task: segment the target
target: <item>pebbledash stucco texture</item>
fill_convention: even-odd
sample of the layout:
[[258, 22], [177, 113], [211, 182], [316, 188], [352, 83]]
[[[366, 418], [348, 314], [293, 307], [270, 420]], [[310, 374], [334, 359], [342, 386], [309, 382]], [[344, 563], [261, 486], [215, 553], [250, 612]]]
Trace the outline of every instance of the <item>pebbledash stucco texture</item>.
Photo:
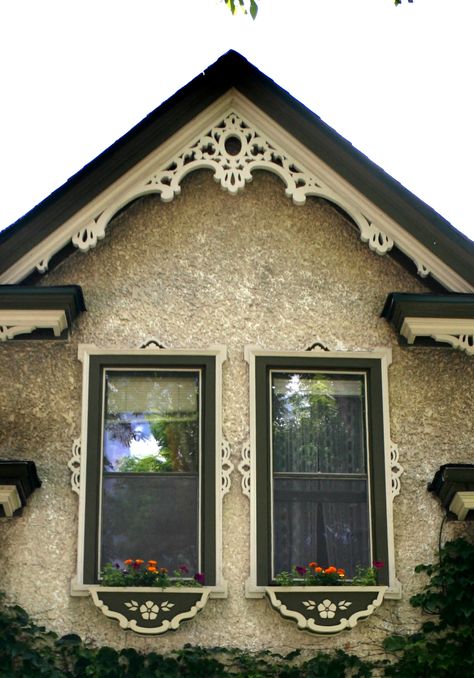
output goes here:
[[[408, 349], [398, 346], [396, 334], [380, 315], [387, 294], [393, 291], [422, 292], [429, 289], [388, 256], [378, 256], [362, 243], [351, 221], [323, 200], [311, 199], [297, 208], [286, 198], [281, 180], [263, 171], [236, 197], [222, 191], [208, 172], [200, 171], [185, 178], [180, 196], [165, 205], [156, 195], [140, 199], [116, 216], [103, 240], [89, 254], [76, 253], [41, 280], [44, 285], [81, 284], [88, 309], [77, 321], [67, 341], [16, 341], [0, 345], [0, 368], [2, 376], [0, 458], [34, 459], [44, 485], [32, 497], [21, 518], [0, 519], [0, 585], [9, 599], [23, 606], [40, 622], [62, 634], [74, 632], [99, 644], [164, 652], [188, 644], [288, 651], [295, 648], [313, 650], [343, 647], [362, 656], [374, 654], [387, 633], [415, 628], [421, 618], [407, 600], [422, 585], [421, 576], [412, 574], [415, 564], [435, 558], [442, 511], [425, 487], [441, 463], [472, 461], [474, 361], [462, 353], [446, 349]], [[245, 582], [249, 574], [249, 500], [241, 492], [241, 475], [233, 471], [231, 492], [223, 499], [223, 574], [228, 583], [228, 599], [209, 601], [204, 611], [172, 633], [148, 639], [124, 630], [96, 609], [89, 597], [71, 597], [69, 584], [76, 570], [78, 498], [71, 490], [68, 467], [73, 440], [80, 435], [82, 371], [76, 354], [79, 342], [123, 349], [136, 348], [151, 336], [168, 348], [202, 348], [217, 344], [227, 345], [228, 357], [223, 369], [223, 427], [237, 468], [241, 447], [249, 435], [249, 379], [243, 351], [247, 343], [274, 350], [301, 350], [320, 340], [332, 350], [368, 350], [380, 347], [393, 348], [393, 362], [389, 372], [391, 434], [398, 447], [403, 471], [401, 492], [393, 504], [397, 574], [403, 586], [403, 599], [385, 601], [381, 608], [354, 629], [332, 637], [320, 637], [298, 631], [296, 625], [279, 617], [266, 600], [245, 599]], [[468, 530], [467, 524], [447, 524], [443, 534], [447, 539]]]

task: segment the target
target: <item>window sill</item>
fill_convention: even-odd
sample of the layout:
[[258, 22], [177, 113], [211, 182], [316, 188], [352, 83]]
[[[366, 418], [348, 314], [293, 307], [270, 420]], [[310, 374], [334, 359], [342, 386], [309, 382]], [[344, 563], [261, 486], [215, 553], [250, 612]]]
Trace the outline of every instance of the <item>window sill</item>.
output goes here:
[[204, 608], [211, 592], [211, 588], [183, 587], [169, 587], [165, 588], [145, 587], [112, 587], [90, 586], [89, 590], [95, 605], [105, 616], [117, 620], [121, 628], [130, 629], [139, 634], [148, 635], [159, 635], [178, 628], [183, 621], [194, 618], [200, 610]]
[[279, 586], [267, 586], [264, 590], [273, 608], [283, 617], [297, 622], [298, 629], [318, 634], [334, 634], [355, 627], [359, 620], [367, 618], [381, 605], [387, 586], [369, 586], [365, 587], [347, 586], [324, 586], [320, 587], [302, 586], [283, 587]]

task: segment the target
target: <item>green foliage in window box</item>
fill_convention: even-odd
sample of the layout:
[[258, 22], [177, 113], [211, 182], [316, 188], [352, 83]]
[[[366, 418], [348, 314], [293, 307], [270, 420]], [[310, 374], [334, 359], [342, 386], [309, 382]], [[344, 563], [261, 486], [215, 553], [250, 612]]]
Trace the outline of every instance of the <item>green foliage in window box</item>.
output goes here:
[[182, 565], [170, 575], [165, 567], [159, 568], [156, 560], [127, 559], [123, 564], [118, 562], [114, 563], [108, 563], [101, 569], [101, 585], [111, 587], [157, 587], [161, 588], [174, 587], [201, 587], [205, 581], [205, 577], [203, 573], [196, 573], [192, 578], [186, 565]]
[[275, 576], [275, 583], [279, 586], [339, 586], [343, 585], [356, 586], [377, 586], [377, 571], [383, 567], [384, 563], [375, 560], [371, 567], [356, 566], [356, 573], [352, 579], [346, 579], [346, 571], [342, 568], [337, 568], [332, 565], [326, 568], [321, 567], [315, 562], [308, 563], [308, 566], [293, 566], [290, 572], [282, 571]]

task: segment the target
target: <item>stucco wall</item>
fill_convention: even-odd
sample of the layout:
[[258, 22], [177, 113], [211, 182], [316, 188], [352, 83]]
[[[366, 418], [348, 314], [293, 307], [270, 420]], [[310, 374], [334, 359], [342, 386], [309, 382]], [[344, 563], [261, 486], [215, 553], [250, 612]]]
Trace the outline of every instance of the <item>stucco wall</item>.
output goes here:
[[[372, 254], [348, 221], [329, 205], [311, 198], [304, 207], [295, 207], [285, 197], [283, 184], [273, 175], [261, 172], [237, 198], [221, 191], [209, 173], [198, 172], [184, 180], [180, 197], [165, 205], [156, 197], [141, 199], [117, 217], [96, 249], [85, 255], [78, 252], [42, 280], [42, 285], [81, 284], [88, 309], [78, 320], [68, 342], [10, 342], [0, 346], [0, 370], [2, 375], [0, 457], [34, 459], [43, 483], [20, 518], [0, 520], [0, 588], [43, 623], [61, 633], [75, 632], [98, 643], [164, 651], [187, 643], [276, 649], [341, 647], [364, 655], [376, 651], [376, 642], [389, 630], [407, 628], [419, 618], [407, 601], [422, 581], [412, 573], [416, 563], [434, 558], [442, 512], [425, 487], [440, 463], [472, 461], [474, 361], [460, 352], [441, 349], [402, 349], [387, 322], [379, 317], [389, 291], [426, 291], [424, 283], [408, 274], [393, 259]], [[355, 629], [332, 638], [320, 638], [299, 632], [294, 624], [285, 621], [263, 600], [245, 600], [244, 585], [249, 573], [249, 501], [240, 491], [240, 476], [234, 471], [231, 491], [224, 501], [224, 575], [229, 585], [228, 600], [210, 600], [205, 610], [175, 633], [152, 639], [141, 638], [105, 618], [87, 598], [70, 597], [69, 588], [76, 560], [78, 500], [71, 490], [68, 464], [73, 439], [80, 435], [81, 395], [81, 365], [77, 359], [77, 343], [94, 343], [99, 347], [137, 348], [148, 336], [155, 336], [168, 348], [198, 348], [225, 343], [230, 357], [224, 366], [223, 403], [224, 431], [237, 466], [241, 446], [248, 436], [248, 371], [242, 348], [249, 343], [270, 349], [302, 350], [319, 338], [332, 349], [393, 348], [393, 362], [390, 372], [391, 428], [405, 470], [401, 493], [394, 505], [397, 572], [405, 590], [402, 601], [386, 601], [379, 611]], [[445, 527], [445, 538], [471, 528], [450, 524]]]

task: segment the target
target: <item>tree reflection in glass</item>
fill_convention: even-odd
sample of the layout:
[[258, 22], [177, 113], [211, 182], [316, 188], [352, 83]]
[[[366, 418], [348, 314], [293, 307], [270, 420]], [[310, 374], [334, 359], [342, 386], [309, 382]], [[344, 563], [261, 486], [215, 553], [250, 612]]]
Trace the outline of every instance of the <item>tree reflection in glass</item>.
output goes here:
[[365, 415], [365, 383], [363, 375], [313, 372], [288, 373], [274, 371], [271, 378], [272, 400], [273, 528], [274, 573], [291, 569], [292, 565], [305, 565], [315, 560], [324, 566], [336, 563], [352, 575], [357, 564], [364, 566], [370, 565], [370, 541], [368, 503], [367, 451]]
[[106, 370], [104, 402], [103, 463], [103, 484], [101, 522], [101, 567], [107, 562], [129, 558], [153, 559], [171, 571], [184, 564], [192, 571], [199, 571], [199, 497], [200, 419], [199, 402], [200, 374], [198, 370], [115, 370]]

